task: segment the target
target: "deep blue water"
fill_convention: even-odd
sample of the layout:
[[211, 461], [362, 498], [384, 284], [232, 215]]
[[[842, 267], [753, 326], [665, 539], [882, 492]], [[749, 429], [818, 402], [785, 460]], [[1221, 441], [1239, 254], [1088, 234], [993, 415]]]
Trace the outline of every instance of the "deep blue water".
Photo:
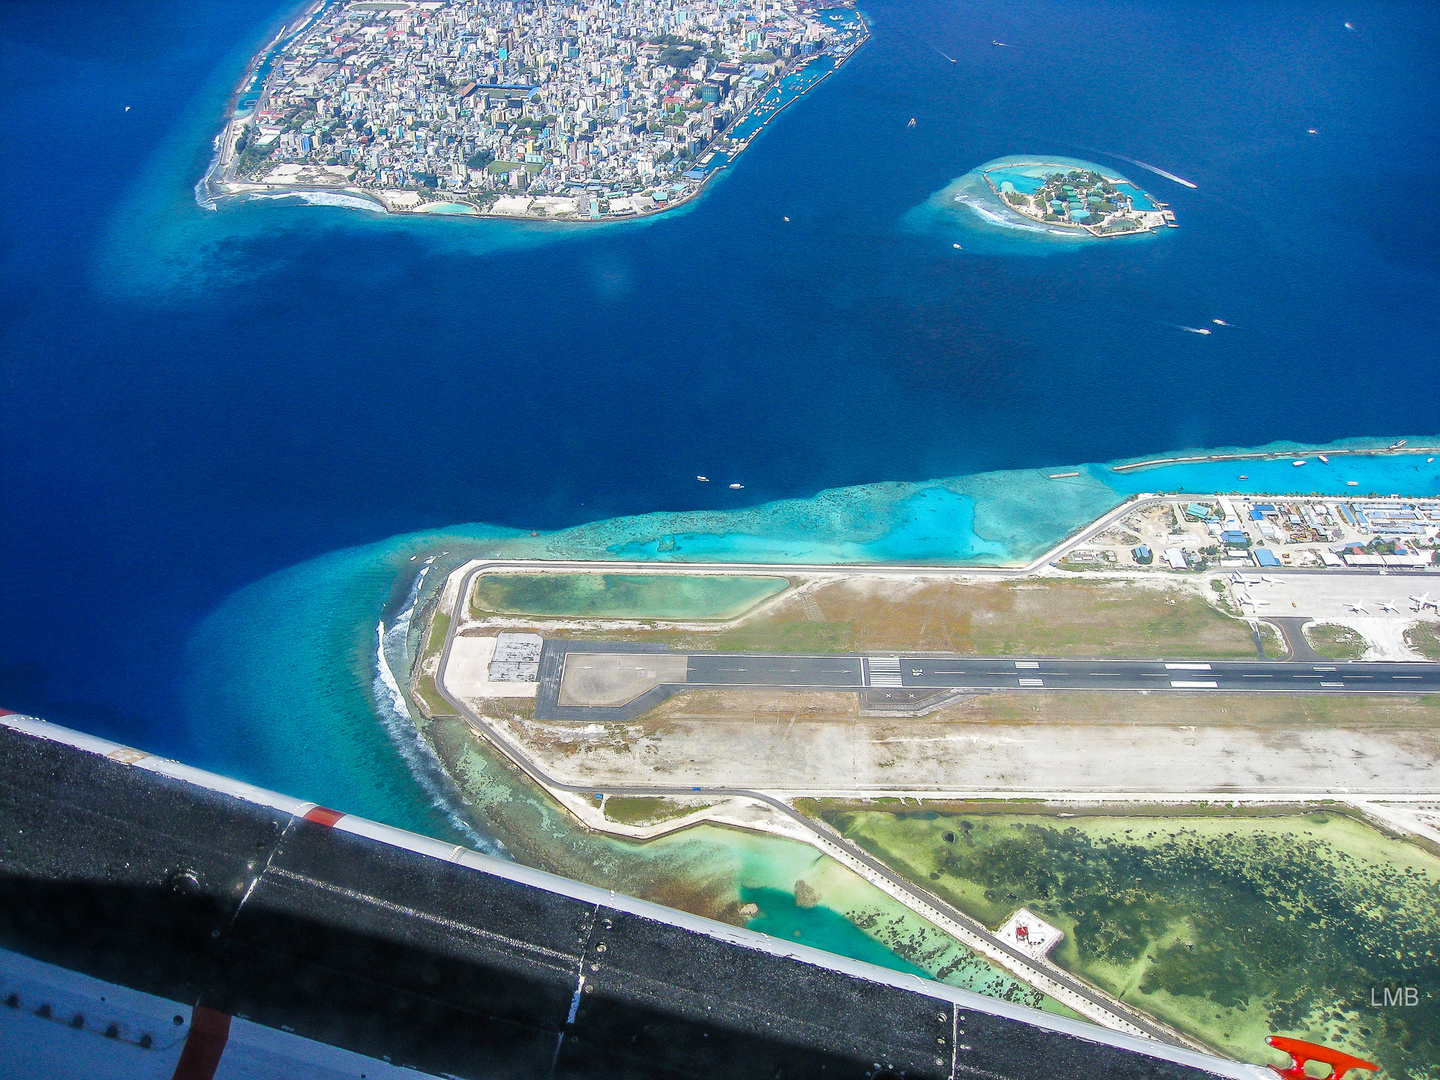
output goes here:
[[[1440, 164], [1440, 9], [1429, 3], [1279, 6], [1268, 3], [871, 3], [875, 34], [851, 63], [778, 116], [698, 204], [644, 224], [563, 232], [476, 221], [379, 221], [340, 210], [253, 205], [210, 215], [191, 199], [226, 93], [286, 6], [257, 1], [112, 3], [7, 3], [0, 25], [0, 334], [0, 506], [0, 704], [164, 751], [191, 752], [186, 724], [206, 712], [204, 634], [186, 649], [196, 626], [238, 588], [327, 552], [408, 532], [482, 521], [531, 530], [659, 509], [733, 508], [845, 485], [1113, 459], [1183, 447], [1437, 431], [1440, 362], [1434, 300], [1440, 279], [1440, 220], [1395, 193], [1424, 191]], [[974, 254], [900, 227], [901, 216], [977, 164], [1013, 153], [1076, 156], [1113, 165], [1174, 208], [1183, 227], [1142, 243], [1092, 246], [1038, 258]], [[206, 729], [209, 760], [244, 772], [243, 748]], [[276, 619], [275, 634], [318, 634], [326, 612], [307, 609], [308, 619]], [[1191, 191], [1107, 155], [1145, 160], [1197, 183]], [[1217, 318], [1234, 326], [1204, 337], [1177, 330]], [[360, 670], [363, 642], [338, 662]]]

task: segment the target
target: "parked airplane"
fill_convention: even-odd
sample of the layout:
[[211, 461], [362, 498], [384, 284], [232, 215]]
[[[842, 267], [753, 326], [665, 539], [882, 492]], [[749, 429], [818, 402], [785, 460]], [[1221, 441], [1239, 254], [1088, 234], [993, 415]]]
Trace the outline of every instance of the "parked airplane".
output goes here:
[[1364, 614], [1369, 614], [1368, 610], [1363, 603], [1353, 603], [1347, 605], [1352, 611], [1352, 612]]
[[1416, 606], [1416, 611], [1423, 611], [1428, 607], [1440, 611], [1440, 606], [1437, 606], [1437, 601], [1431, 597], [1431, 593], [1428, 591], [1422, 594], [1411, 595], [1409, 598]]
[[1380, 609], [1386, 611], [1394, 613], [1398, 613], [1400, 609], [1397, 605], [1398, 602], [1394, 601], [1390, 602], [1381, 602], [1379, 605]]

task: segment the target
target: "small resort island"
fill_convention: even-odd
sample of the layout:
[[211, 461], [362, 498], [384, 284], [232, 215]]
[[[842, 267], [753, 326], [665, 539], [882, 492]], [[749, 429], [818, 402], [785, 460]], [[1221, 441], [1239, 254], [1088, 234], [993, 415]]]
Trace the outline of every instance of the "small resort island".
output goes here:
[[850, 0], [824, 5], [803, 0], [651, 0], [618, 8], [601, 0], [512, 2], [502, 0], [316, 0], [277, 33], [251, 63], [235, 94], [209, 170], [195, 189], [198, 203], [213, 210], [222, 202], [286, 198], [374, 211], [570, 220], [615, 219], [667, 210], [698, 194], [707, 180], [734, 159], [778, 112], [839, 67], [868, 37], [868, 27]]
[[992, 191], [1009, 208], [1031, 220], [1051, 226], [1072, 229], [1098, 238], [1176, 227], [1175, 216], [1167, 207], [1119, 174], [1106, 175], [1098, 166], [1075, 162], [1021, 161], [1006, 158], [1004, 164], [982, 166], [980, 171]]

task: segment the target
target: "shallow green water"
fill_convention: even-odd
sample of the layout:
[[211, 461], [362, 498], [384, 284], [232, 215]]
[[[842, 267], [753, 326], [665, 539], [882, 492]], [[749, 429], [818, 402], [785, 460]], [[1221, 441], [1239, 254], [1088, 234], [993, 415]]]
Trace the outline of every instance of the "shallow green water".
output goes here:
[[747, 922], [747, 927], [774, 937], [791, 940], [843, 956], [927, 978], [928, 973], [912, 964], [864, 933], [842, 914], [824, 906], [801, 907], [792, 893], [774, 888], [742, 888], [740, 894], [743, 901], [757, 905], [760, 913]]
[[476, 580], [472, 603], [478, 611], [531, 615], [634, 619], [719, 620], [734, 619], [766, 598], [782, 592], [788, 584], [784, 578], [708, 575], [597, 574], [593, 573], [559, 574], [486, 574]]

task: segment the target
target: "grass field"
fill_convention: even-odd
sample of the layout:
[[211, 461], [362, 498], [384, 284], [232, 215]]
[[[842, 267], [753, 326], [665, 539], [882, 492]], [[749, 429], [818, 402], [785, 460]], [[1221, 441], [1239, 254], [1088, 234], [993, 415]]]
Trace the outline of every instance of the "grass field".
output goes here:
[[[1062, 821], [1041, 815], [840, 810], [824, 815], [848, 837], [994, 927], [1023, 904], [1067, 933], [1053, 959], [1105, 989], [1244, 1060], [1264, 1061], [1263, 1037], [1279, 1031], [1343, 1047], [1379, 1061], [1390, 1076], [1432, 1080], [1440, 1073], [1440, 859], [1334, 812], [1274, 817], [1077, 817]], [[1423, 999], [1414, 1009], [1372, 1006], [1371, 987], [1417, 986]]]
[[1429, 659], [1440, 661], [1440, 624], [1422, 621], [1416, 623], [1405, 631], [1405, 640], [1412, 649]]
[[603, 814], [610, 820], [630, 825], [650, 825], [682, 817], [712, 804], [711, 803], [677, 800], [661, 797], [629, 796], [610, 796], [605, 799], [602, 805]]
[[1316, 653], [1325, 658], [1343, 660], [1358, 659], [1364, 655], [1367, 647], [1364, 637], [1352, 628], [1336, 624], [1319, 623], [1305, 628], [1304, 633], [1307, 640]]
[[[810, 606], [798, 596], [786, 597], [738, 625], [713, 632], [681, 632], [643, 628], [618, 632], [576, 634], [670, 643], [673, 647], [727, 651], [828, 652], [907, 650], [983, 655], [1047, 655], [1071, 657], [1245, 658], [1257, 655], [1248, 622], [1232, 617], [1192, 591], [1105, 581], [1036, 581], [971, 584], [925, 579], [878, 579], [858, 577], [824, 584], [809, 591]], [[1282, 651], [1272, 629], [1266, 626], [1268, 653], [1276, 656]]]

